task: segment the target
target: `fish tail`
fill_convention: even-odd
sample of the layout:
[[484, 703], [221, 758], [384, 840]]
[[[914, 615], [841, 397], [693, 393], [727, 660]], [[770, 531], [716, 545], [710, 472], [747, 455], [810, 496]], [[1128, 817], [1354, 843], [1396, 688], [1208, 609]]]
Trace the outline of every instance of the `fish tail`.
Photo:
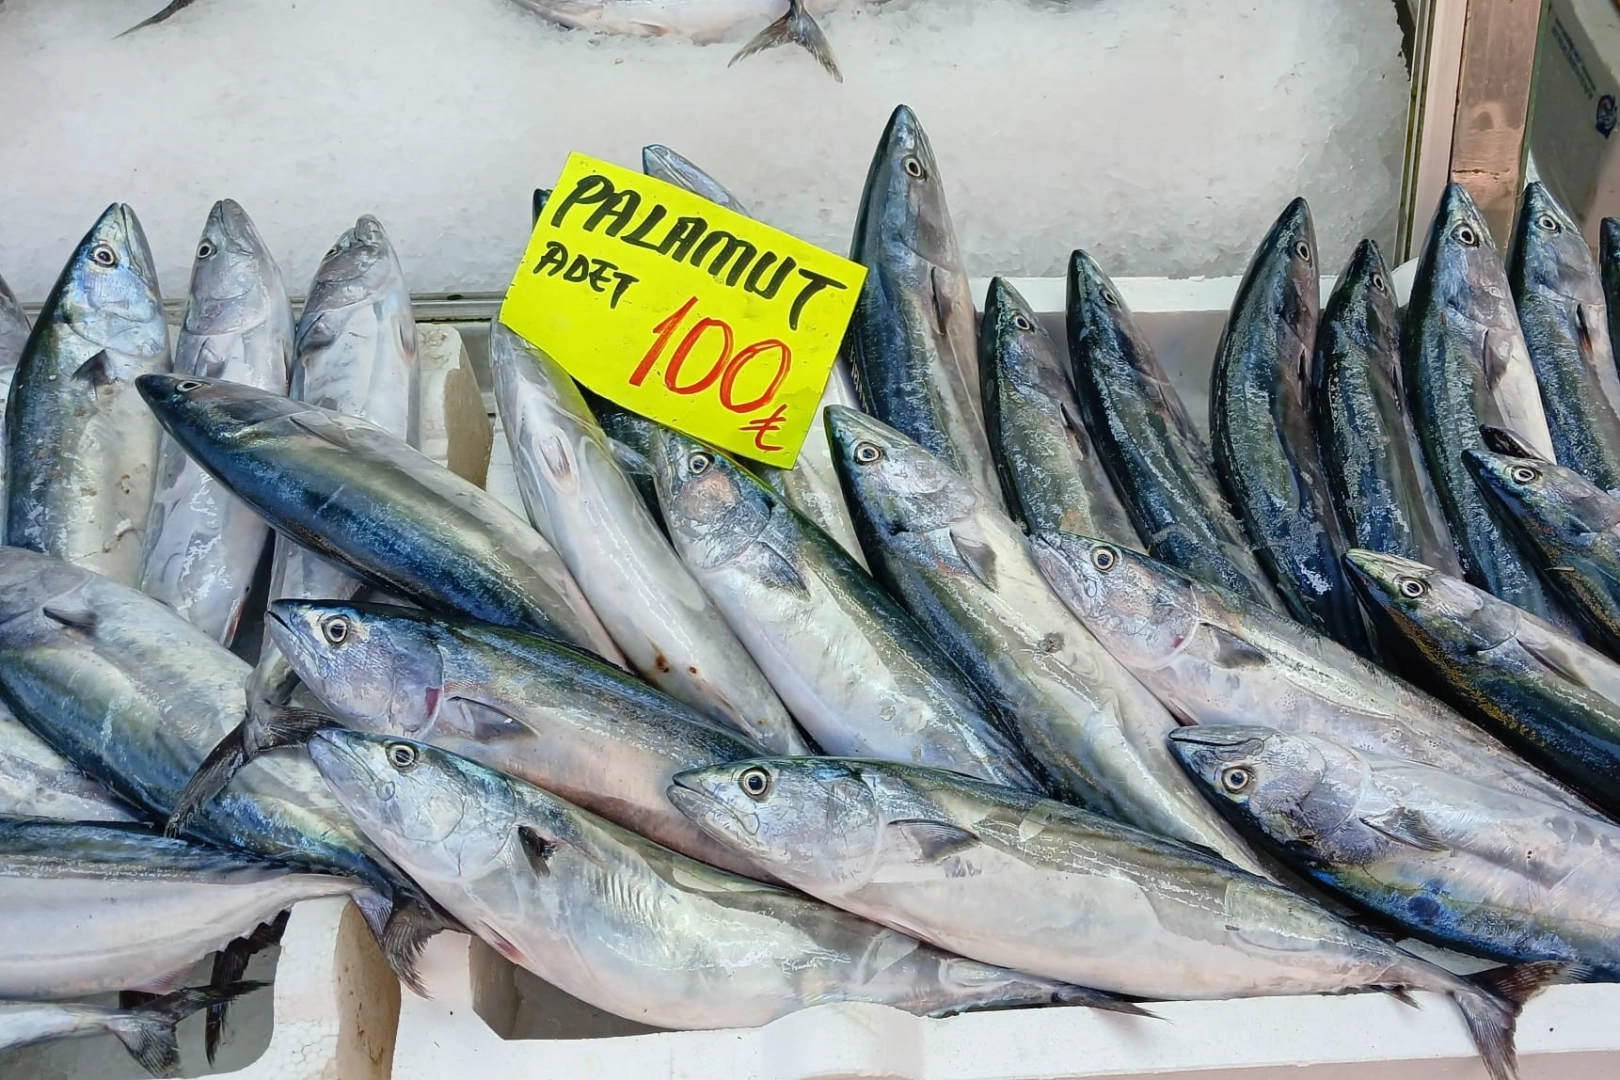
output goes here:
[[192, 4], [195, 0], [174, 0], [155, 14], [132, 26], [115, 36], [115, 40], [143, 28], [161, 23], [180, 11]]
[[261, 982], [239, 982], [223, 986], [185, 989], [152, 1000], [111, 1018], [107, 1022], [108, 1030], [119, 1039], [137, 1062], [155, 1077], [170, 1077], [179, 1075], [179, 1055], [176, 1028], [181, 1021], [202, 1008], [226, 1002], [267, 985]]
[[1462, 1012], [1477, 1049], [1493, 1080], [1517, 1080], [1518, 1072], [1514, 1040], [1516, 1021], [1524, 1003], [1547, 986], [1559, 982], [1579, 981], [1585, 971], [1580, 965], [1558, 962], [1532, 962], [1488, 970], [1467, 980], [1468, 988], [1454, 991], [1452, 995]]
[[[260, 924], [249, 936], [236, 938], [216, 954], [210, 978], [210, 987], [224, 988], [240, 982], [252, 956], [280, 942], [289, 919], [290, 911], [283, 911], [272, 921]], [[229, 1003], [228, 999], [210, 1003], [207, 1008], [205, 1028], [205, 1054], [210, 1065], [214, 1065], [226, 1022]]]
[[795, 44], [805, 48], [840, 84], [843, 80], [829, 43], [818, 24], [804, 9], [801, 0], [789, 0], [788, 12], [769, 25], [739, 50], [730, 61], [729, 66], [748, 56], [782, 44]]
[[1158, 1015], [1118, 995], [1085, 987], [1065, 984], [1060, 986], [1053, 992], [1052, 1003], [1066, 1005], [1079, 1005], [1122, 1014], [1161, 1019]]
[[424, 998], [430, 996], [421, 979], [417, 964], [426, 942], [442, 930], [460, 928], [456, 922], [425, 897], [400, 889], [393, 898], [393, 903], [379, 938], [387, 963], [405, 985]]
[[180, 835], [191, 817], [215, 799], [241, 769], [266, 752], [283, 747], [303, 744], [316, 730], [337, 725], [329, 715], [313, 710], [285, 707], [267, 707], [265, 716], [256, 719], [251, 715], [222, 739], [201, 763], [178, 797], [165, 826], [165, 833], [171, 837]]

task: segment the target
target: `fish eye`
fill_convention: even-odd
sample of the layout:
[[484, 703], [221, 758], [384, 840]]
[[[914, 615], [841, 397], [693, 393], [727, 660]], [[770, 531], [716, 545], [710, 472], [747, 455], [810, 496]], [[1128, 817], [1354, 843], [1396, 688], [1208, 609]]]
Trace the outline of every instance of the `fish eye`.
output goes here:
[[907, 174], [916, 179], [920, 180], [926, 178], [928, 174], [924, 165], [915, 156], [908, 156], [904, 159], [903, 166]]
[[1537, 470], [1529, 466], [1520, 465], [1513, 467], [1510, 471], [1511, 478], [1516, 482], [1522, 484], [1529, 484], [1538, 479], [1539, 474]]
[[743, 771], [739, 777], [739, 784], [744, 792], [752, 799], [757, 801], [761, 800], [769, 793], [771, 786], [771, 777], [767, 770], [758, 766], [753, 766]]
[[1538, 227], [1545, 231], [1552, 233], [1557, 233], [1561, 231], [1561, 227], [1557, 220], [1549, 213], [1544, 212], [1536, 217], [1536, 223]]
[[203, 384], [196, 380], [184, 380], [177, 383], [175, 387], [176, 391], [183, 393], [188, 393], [201, 387]]
[[1472, 247], [1479, 245], [1479, 235], [1473, 227], [1466, 223], [1461, 223], [1454, 229], [1453, 235], [1456, 240], [1466, 246]]
[[1022, 332], [1028, 332], [1034, 329], [1034, 323], [1027, 317], [1021, 313], [1013, 315], [1012, 322], [1016, 329]]
[[1220, 778], [1222, 786], [1228, 793], [1237, 794], [1244, 792], [1252, 786], [1254, 778], [1253, 773], [1247, 768], [1243, 766], [1231, 766], [1222, 771]]
[[883, 455], [881, 448], [872, 443], [864, 441], [856, 445], [853, 453], [854, 459], [861, 464], [870, 464], [879, 460]]
[[117, 266], [118, 261], [117, 256], [111, 247], [105, 244], [98, 244], [91, 250], [91, 258], [98, 265], [110, 268]]
[[1119, 301], [1116, 295], [1111, 289], [1104, 287], [1101, 291], [1101, 295], [1104, 302], [1109, 306], [1119, 307]]
[[695, 477], [707, 472], [713, 463], [713, 458], [709, 453], [697, 452], [691, 455], [688, 460], [688, 472]]
[[386, 753], [390, 764], [400, 771], [404, 771], [414, 766], [418, 759], [418, 750], [413, 746], [406, 743], [391, 743], [386, 748]]
[[331, 616], [321, 623], [322, 633], [327, 642], [334, 646], [342, 645], [347, 638], [350, 628], [348, 619], [342, 616]]
[[1113, 569], [1119, 561], [1119, 556], [1116, 550], [1107, 546], [1099, 546], [1092, 551], [1091, 561], [1096, 569], [1105, 573]]
[[199, 245], [196, 254], [196, 258], [201, 259], [208, 259], [216, 252], [216, 248], [211, 242], [204, 240]]
[[1387, 285], [1384, 277], [1382, 273], [1374, 273], [1371, 278], [1371, 283], [1374, 289], [1380, 292], [1387, 292]]
[[1398, 584], [1399, 592], [1408, 599], [1415, 599], [1424, 595], [1428, 590], [1427, 585], [1421, 580], [1414, 578], [1402, 578]]
[[1311, 249], [1309, 244], [1305, 240], [1301, 239], [1295, 243], [1293, 250], [1295, 255], [1308, 264], [1311, 262]]

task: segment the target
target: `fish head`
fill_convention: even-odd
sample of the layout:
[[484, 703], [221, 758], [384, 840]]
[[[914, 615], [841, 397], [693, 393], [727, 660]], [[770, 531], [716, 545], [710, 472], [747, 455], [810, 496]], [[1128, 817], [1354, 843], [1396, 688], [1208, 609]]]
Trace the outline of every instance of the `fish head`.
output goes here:
[[858, 762], [836, 759], [794, 758], [749, 760], [691, 770], [675, 774], [667, 796], [681, 812], [711, 836], [785, 879], [804, 886], [834, 891], [860, 883], [871, 872], [881, 836], [882, 816], [875, 793], [861, 773]]
[[652, 144], [644, 147], [642, 153], [643, 172], [647, 175], [692, 192], [738, 214], [752, 216], [749, 210], [730, 192], [709, 174], [685, 157], [667, 146]]
[[1449, 318], [1489, 328], [1517, 327], [1517, 316], [1505, 272], [1487, 224], [1470, 194], [1460, 183], [1447, 185], [1431, 225], [1429, 237], [1420, 261], [1413, 297], [1431, 296], [1441, 304]]
[[364, 303], [396, 283], [403, 289], [403, 274], [390, 240], [380, 221], [372, 215], [362, 215], [353, 227], [343, 232], [322, 258], [310, 287], [297, 332], [298, 341], [302, 344], [314, 323], [328, 310], [349, 307]]
[[859, 262], [872, 259], [879, 247], [916, 256], [925, 262], [954, 272], [961, 264], [957, 243], [934, 153], [915, 112], [903, 104], [894, 110], [871, 162], [852, 243], [852, 258]]
[[1414, 560], [1354, 548], [1344, 556], [1352, 583], [1376, 621], [1391, 625], [1400, 636], [1451, 655], [1488, 651], [1518, 634], [1518, 609], [1467, 583]]
[[526, 432], [525, 441], [561, 436], [571, 440], [577, 438], [580, 428], [598, 426], [574, 380], [554, 359], [497, 320], [490, 323], [490, 367], [498, 401], [521, 403], [524, 408], [513, 410]]
[[1056, 532], [1038, 534], [1031, 543], [1034, 559], [1056, 594], [1118, 661], [1135, 670], [1156, 668], [1168, 663], [1193, 636], [1201, 620], [1195, 590], [1189, 580], [1163, 564], [1104, 540]]
[[1515, 223], [1509, 258], [1510, 279], [1521, 293], [1534, 289], [1585, 304], [1602, 305], [1604, 298], [1589, 248], [1579, 226], [1544, 185], [1538, 181], [1527, 184]]
[[1498, 503], [1515, 530], [1525, 533], [1538, 547], [1556, 549], [1573, 544], [1588, 544], [1593, 534], [1603, 532], [1620, 523], [1620, 502], [1573, 470], [1540, 459], [1515, 456], [1478, 449], [1464, 450], [1463, 462], [1489, 500]]
[[133, 209], [119, 202], [108, 207], [80, 242], [58, 282], [47, 308], [55, 310], [77, 335], [112, 353], [148, 358], [164, 354], [169, 344], [155, 268], [147, 240]]
[[237, 202], [227, 199], [215, 203], [208, 216], [194, 256], [185, 326], [192, 333], [208, 335], [244, 330], [261, 324], [273, 316], [275, 307], [288, 305], [279, 269], [250, 217]]
[[982, 500], [971, 482], [915, 441], [864, 412], [838, 405], [827, 405], [824, 416], [833, 459], [858, 528], [883, 539], [903, 533], [922, 533], [944, 528], [967, 516]]
[[1364, 239], [1358, 243], [1340, 276], [1322, 316], [1324, 328], [1349, 323], [1360, 327], [1358, 337], [1365, 341], [1386, 341], [1393, 351], [1399, 332], [1398, 305], [1386, 263], [1376, 241]]
[[1093, 257], [1083, 250], [1077, 249], [1072, 252], [1068, 265], [1066, 311], [1071, 360], [1075, 364], [1104, 357], [1118, 358], [1155, 377], [1159, 376], [1156, 362], [1149, 371], [1140, 365], [1153, 354], [1116, 286]]
[[300, 678], [319, 699], [349, 724], [367, 730], [420, 738], [437, 720], [445, 682], [444, 661], [437, 642], [436, 624], [417, 610], [395, 606], [326, 600], [278, 599], [267, 606], [266, 630]]
[[1277, 328], [1286, 338], [1284, 359], [1301, 382], [1308, 378], [1320, 303], [1320, 272], [1314, 225], [1308, 205], [1303, 198], [1294, 198], [1274, 223], [1259, 247], [1247, 271], [1245, 285], [1252, 281], [1267, 283], [1268, 317], [1277, 319]]
[[242, 384], [199, 376], [164, 374], [147, 374], [136, 377], [136, 388], [165, 429], [183, 445], [189, 447], [198, 442], [226, 445], [238, 442], [257, 425], [309, 409], [282, 396]]
[[1281, 844], [1308, 843], [1341, 827], [1357, 807], [1363, 773], [1361, 763], [1350, 750], [1323, 740], [1290, 734], [1257, 725], [1199, 725], [1175, 729], [1168, 734], [1168, 749], [1221, 813]]
[[1036, 314], [1016, 288], [1004, 279], [997, 276], [990, 281], [980, 325], [980, 352], [984, 397], [988, 405], [994, 398], [993, 388], [997, 382], [1004, 382], [1024, 392], [1055, 404], [1068, 400], [1072, 394], [1056, 345]]
[[503, 775], [446, 751], [395, 736], [331, 728], [314, 733], [307, 746], [311, 758], [338, 800], [367, 837], [416, 880], [430, 880], [475, 875], [502, 856], [516, 835], [517, 803], [510, 781]]
[[684, 560], [697, 569], [711, 569], [725, 564], [742, 554], [765, 530], [774, 510], [773, 494], [729, 456], [660, 424], [651, 434], [650, 444], [652, 472], [660, 506], [676, 547]]

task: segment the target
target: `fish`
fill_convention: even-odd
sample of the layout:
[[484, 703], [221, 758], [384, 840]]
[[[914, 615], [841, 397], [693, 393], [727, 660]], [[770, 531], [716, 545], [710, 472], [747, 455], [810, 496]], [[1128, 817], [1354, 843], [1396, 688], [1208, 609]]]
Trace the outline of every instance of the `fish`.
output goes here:
[[992, 278], [980, 324], [980, 367], [983, 414], [1006, 506], [1032, 532], [1059, 530], [1104, 537], [1135, 548], [1142, 542], [1094, 449], [1056, 344], [1017, 289], [1003, 278]]
[[1604, 217], [1599, 228], [1598, 262], [1600, 282], [1605, 301], [1606, 319], [1611, 347], [1616, 340], [1620, 340], [1620, 219]]
[[596, 1008], [663, 1029], [754, 1027], [811, 1005], [848, 1001], [877, 1002], [932, 1017], [984, 1007], [1070, 1002], [1138, 1012], [1109, 996], [950, 955], [799, 894], [713, 869], [652, 843], [526, 783], [422, 743], [338, 729], [318, 732], [309, 750], [330, 785], [365, 830], [475, 933], [508, 959]]
[[618, 466], [608, 439], [592, 415], [571, 376], [554, 359], [495, 321], [490, 328], [490, 365], [496, 399], [529, 521], [556, 549], [632, 669], [656, 687], [773, 753], [806, 754], [808, 747], [768, 681], [647, 512], [633, 484]]
[[1506, 275], [1481, 214], [1463, 186], [1452, 182], [1445, 190], [1421, 256], [1403, 327], [1401, 362], [1414, 426], [1465, 577], [1474, 584], [1540, 616], [1552, 615], [1556, 606], [1531, 567], [1494, 518], [1463, 462], [1463, 451], [1482, 448], [1481, 424], [1508, 427], [1546, 459], [1555, 456], [1534, 373], [1513, 306]]
[[1348, 546], [1394, 554], [1460, 573], [1460, 565], [1424, 463], [1402, 383], [1399, 315], [1389, 273], [1376, 242], [1365, 239], [1358, 244], [1323, 309], [1316, 338], [1310, 388], [1311, 402], [1330, 499]]
[[395, 606], [334, 601], [280, 600], [271, 603], [266, 625], [306, 686], [349, 728], [425, 741], [540, 786], [621, 826], [696, 859], [748, 876], [761, 872], [697, 829], [672, 807], [665, 796], [669, 777], [682, 769], [752, 756], [758, 745], [621, 670], [569, 646], [541, 636]]
[[[21, 305], [4, 281], [0, 277], [0, 448], [4, 447], [4, 421], [5, 401], [9, 395], [16, 368], [31, 330], [31, 323]], [[4, 492], [5, 474], [4, 453], [0, 451], [0, 495]], [[6, 500], [0, 496], [0, 535], [2, 535]]]
[[1081, 420], [1147, 552], [1155, 558], [1281, 612], [1283, 604], [1259, 564], [1221, 488], [1208, 447], [1116, 287], [1090, 255], [1078, 249], [1070, 257], [1067, 273], [1066, 330], [1074, 385]]
[[1481, 451], [1467, 451], [1464, 461], [1493, 506], [1564, 605], [1581, 620], [1592, 641], [1613, 655], [1620, 655], [1620, 500], [1576, 471], [1541, 459]]
[[1527, 185], [1516, 220], [1506, 269], [1521, 329], [1537, 382], [1556, 461], [1585, 475], [1605, 491], [1620, 495], [1620, 380], [1610, 339], [1602, 284], [1597, 266], [1580, 228], [1540, 181]]
[[870, 164], [849, 256], [868, 270], [844, 341], [857, 389], [867, 412], [912, 438], [970, 478], [989, 499], [1000, 503], [1000, 486], [985, 430], [977, 389], [980, 384], [974, 302], [949, 213], [941, 175], [929, 141], [912, 109], [900, 104], [892, 114]]
[[935, 945], [982, 961], [1137, 998], [1190, 1000], [1371, 990], [1429, 990], [1448, 995], [1458, 1005], [1493, 1078], [1515, 1075], [1512, 1041], [1518, 994], [1569, 973], [1563, 964], [1535, 965], [1469, 980], [1419, 958], [1272, 883], [1197, 850], [1048, 799], [938, 770], [889, 763], [814, 758], [754, 760], [677, 774], [669, 797], [690, 817], [807, 893]]
[[[74, 565], [22, 549], [0, 547], [0, 691], [19, 720], [57, 752], [148, 819], [164, 821], [204, 756], [244, 715], [247, 664], [161, 602]], [[322, 784], [305, 755], [269, 756], [234, 778], [219, 797], [201, 808], [175, 833], [310, 870], [347, 875], [366, 884], [373, 895], [359, 898], [382, 941], [385, 958], [414, 986], [414, 955], [428, 936], [445, 926], [405, 881], [369, 846]]]
[[[1551, 625], [1465, 581], [1398, 557], [1353, 551], [1347, 556], [1357, 588], [1377, 620], [1422, 659], [1413, 672], [1428, 688], [1610, 816], [1620, 815], [1620, 704], [1579, 677], [1582, 667], [1608, 667], [1612, 672], [1602, 684], [1612, 686], [1620, 676], [1613, 663]], [[1580, 655], [1579, 665], [1564, 660], [1567, 653]]]
[[658, 430], [652, 455], [661, 504], [678, 554], [736, 632], [808, 736], [826, 752], [931, 763], [1019, 786], [1041, 784], [1039, 773], [969, 681], [917, 623], [827, 535], [729, 457], [669, 429]]
[[621, 656], [555, 550], [525, 522], [491, 496], [378, 427], [363, 420], [245, 386], [199, 377], [152, 375], [138, 381], [140, 392], [168, 431], [204, 468], [285, 536], [378, 587], [429, 607], [565, 638], [618, 664]]
[[0, 1002], [0, 1052], [62, 1039], [75, 1039], [110, 1033], [122, 1042], [134, 1060], [156, 1078], [181, 1076], [176, 1029], [181, 1020], [202, 1009], [222, 1005], [270, 984], [259, 982], [237, 982], [223, 986], [186, 988], [126, 1009], [83, 1003], [35, 1002]]
[[[860, 407], [845, 354], [840, 350], [810, 426], [810, 435], [806, 438], [791, 469], [785, 469], [756, 462], [755, 473], [834, 539], [864, 567], [866, 560], [846, 507], [825, 439], [820, 436], [825, 409], [830, 405]], [[643, 148], [643, 171], [648, 175], [676, 185], [745, 216], [754, 216], [732, 193], [706, 172], [668, 147], [653, 145]]]
[[847, 0], [710, 0], [695, 4], [687, 0], [516, 0], [520, 5], [548, 20], [570, 28], [637, 37], [679, 37], [701, 45], [721, 41], [753, 20], [773, 15], [786, 3], [787, 11], [754, 37], [732, 57], [731, 63], [778, 44], [796, 44], [806, 49], [839, 83], [843, 81], [831, 49], [813, 15], [824, 15], [847, 4]]
[[280, 861], [161, 835], [140, 825], [0, 818], [0, 882], [6, 898], [7, 932], [0, 941], [0, 998], [55, 1000], [159, 984], [301, 900], [354, 894], [361, 885], [351, 877], [311, 872]]
[[1087, 807], [1155, 833], [1209, 848], [1236, 864], [1260, 871], [1245, 843], [1205, 803], [1165, 749], [1164, 738], [1177, 722], [1092, 636], [1053, 593], [1033, 561], [1022, 528], [984, 498], [965, 477], [892, 428], [857, 411], [829, 409], [827, 424], [839, 471], [879, 578], [960, 665], [1058, 786], [1054, 790]]
[[49, 818], [59, 820], [129, 822], [139, 818], [134, 810], [113, 795], [104, 787], [88, 777], [15, 718], [9, 708], [0, 703], [0, 816]]
[[1266, 727], [1199, 725], [1170, 733], [1171, 749], [1216, 806], [1318, 884], [1436, 944], [1507, 963], [1558, 961], [1579, 965], [1598, 978], [1613, 979], [1620, 970], [1620, 923], [1611, 903], [1620, 875], [1620, 826], [1543, 802], [1515, 796], [1430, 766], [1358, 752], [1326, 739], [1285, 734]]
[[129, 586], [139, 582], [143, 535], [153, 500], [160, 431], [132, 385], [138, 376], [170, 369], [168, 334], [152, 257], [138, 219], [128, 205], [116, 203], [108, 207], [78, 245], [49, 294], [18, 363], [6, 407], [6, 544], [66, 559]]
[[1311, 215], [1304, 198], [1290, 202], [1262, 241], [1239, 286], [1215, 356], [1210, 393], [1210, 424], [1215, 468], [1265, 568], [1294, 618], [1362, 654], [1373, 652], [1359, 611], [1338, 559], [1345, 545], [1331, 504], [1309, 402], [1312, 355], [1319, 319], [1319, 258]]
[[1061, 599], [1111, 653], [1185, 725], [1264, 722], [1287, 733], [1332, 738], [1359, 751], [1423, 762], [1517, 795], [1553, 802], [1572, 810], [1591, 812], [1586, 802], [1531, 765], [1453, 709], [1321, 634], [1134, 552], [1101, 541], [1044, 533], [1031, 544], [1035, 559]]
[[[293, 357], [293, 315], [279, 269], [250, 218], [239, 204], [229, 199], [214, 203], [195, 253], [187, 309], [175, 344], [174, 373], [219, 378], [286, 394]], [[170, 438], [165, 437], [158, 460], [157, 489], [146, 530], [140, 588], [170, 606], [225, 645], [234, 639], [270, 529], [258, 515], [228, 494]]]

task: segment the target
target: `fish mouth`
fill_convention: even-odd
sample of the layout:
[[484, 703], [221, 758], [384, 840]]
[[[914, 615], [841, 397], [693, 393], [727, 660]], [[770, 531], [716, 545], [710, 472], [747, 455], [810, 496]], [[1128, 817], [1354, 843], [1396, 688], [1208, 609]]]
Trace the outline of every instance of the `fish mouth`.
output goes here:
[[377, 787], [378, 778], [366, 756], [356, 748], [354, 734], [344, 729], [327, 728], [312, 733], [307, 745], [308, 753], [328, 786], [339, 796], [350, 796]]
[[[680, 812], [706, 831], [714, 833], [719, 839], [745, 837], [752, 838], [758, 833], [758, 820], [756, 815], [744, 816], [726, 802], [698, 786], [697, 782], [683, 773], [672, 777], [665, 795]], [[724, 828], [726, 822], [734, 824], [735, 828]]]
[[1221, 749], [1228, 749], [1259, 741], [1255, 730], [1248, 728], [1223, 728], [1217, 725], [1195, 725], [1175, 728], [1166, 734], [1172, 743]]

